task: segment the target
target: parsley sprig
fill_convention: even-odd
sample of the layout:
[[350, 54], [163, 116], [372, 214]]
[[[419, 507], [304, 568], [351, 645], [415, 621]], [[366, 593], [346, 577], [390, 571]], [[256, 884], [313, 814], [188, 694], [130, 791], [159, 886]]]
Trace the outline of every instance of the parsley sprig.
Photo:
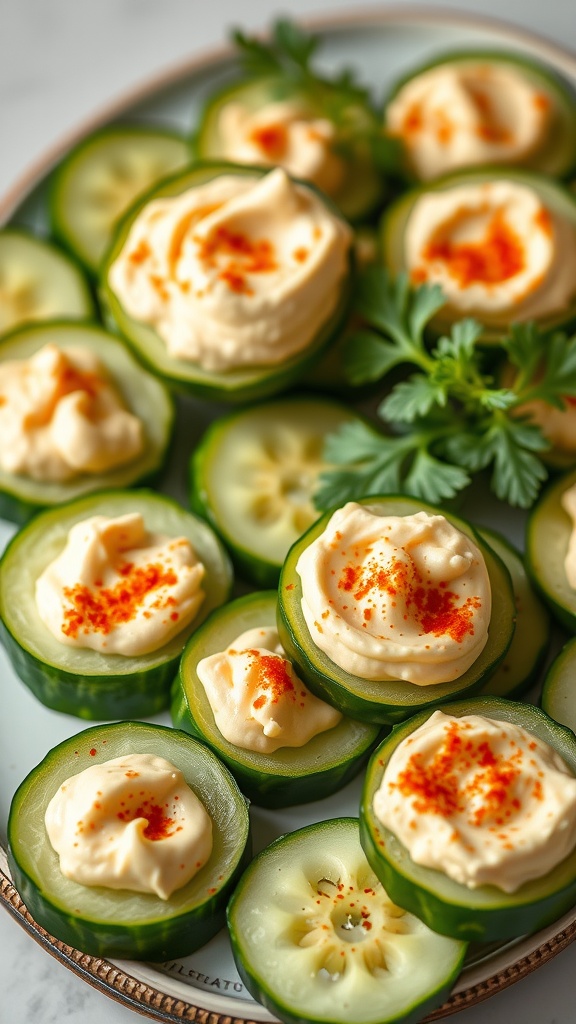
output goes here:
[[473, 319], [462, 319], [430, 349], [425, 343], [425, 328], [445, 302], [440, 287], [425, 285], [413, 291], [405, 275], [394, 280], [385, 270], [371, 266], [359, 280], [357, 307], [368, 326], [350, 336], [344, 351], [344, 365], [351, 382], [358, 384], [377, 381], [400, 365], [413, 365], [417, 371], [394, 385], [377, 410], [389, 432], [385, 434], [364, 423], [347, 424], [328, 439], [325, 456], [336, 467], [322, 476], [315, 500], [319, 510], [369, 494], [401, 492], [435, 503], [450, 499], [470, 483], [473, 473], [491, 469], [491, 486], [497, 496], [515, 506], [530, 507], [548, 473], [539, 455], [550, 446], [539, 427], [523, 415], [523, 406], [537, 399], [563, 410], [567, 398], [576, 397], [576, 338], [560, 333], [545, 337], [533, 323], [514, 325], [502, 342], [510, 368], [506, 386], [500, 386], [485, 368], [485, 357], [476, 344], [483, 330]]
[[352, 70], [345, 69], [331, 76], [319, 73], [313, 66], [313, 59], [317, 54], [320, 44], [319, 38], [306, 32], [291, 20], [281, 18], [274, 22], [268, 41], [247, 35], [237, 28], [231, 35], [238, 51], [243, 73], [250, 78], [277, 78], [287, 83], [289, 91], [306, 96], [320, 115], [331, 121], [337, 129], [339, 151], [346, 157], [352, 147], [360, 141], [369, 145], [375, 164], [383, 171], [397, 172], [401, 161], [401, 150], [397, 142], [384, 136], [378, 117], [372, 106], [369, 90], [358, 82]]

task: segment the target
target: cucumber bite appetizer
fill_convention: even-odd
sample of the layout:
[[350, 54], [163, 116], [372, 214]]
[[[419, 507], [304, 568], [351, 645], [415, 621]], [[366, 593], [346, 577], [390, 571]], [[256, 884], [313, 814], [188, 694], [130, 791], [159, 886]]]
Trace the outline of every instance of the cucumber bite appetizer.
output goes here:
[[252, 165], [282, 166], [293, 176], [310, 181], [330, 197], [349, 220], [360, 220], [370, 214], [382, 199], [384, 180], [376, 161], [375, 143], [379, 136], [379, 123], [367, 90], [357, 85], [349, 71], [331, 79], [319, 76], [310, 65], [319, 40], [305, 34], [293, 24], [278, 20], [269, 43], [234, 34], [245, 76], [210, 98], [193, 139], [194, 154], [201, 160], [225, 160]]
[[10, 870], [16, 886], [36, 922], [61, 941], [96, 956], [159, 961], [190, 954], [208, 941], [224, 924], [226, 903], [251, 853], [247, 805], [230, 773], [206, 747], [178, 730], [133, 721], [88, 729], [55, 747], [21, 784], [12, 801], [8, 829]]
[[250, 994], [286, 1024], [414, 1024], [443, 1003], [461, 969], [467, 944], [431, 932], [418, 918], [396, 906], [371, 869], [360, 846], [357, 819], [339, 818], [320, 822], [279, 838], [255, 858], [240, 880], [228, 908], [228, 923], [236, 966]]
[[89, 286], [80, 268], [61, 249], [21, 228], [7, 227], [0, 231], [0, 337], [21, 325], [31, 321], [53, 319], [92, 319], [95, 315], [95, 308]]
[[353, 412], [343, 404], [316, 396], [290, 396], [239, 410], [215, 421], [192, 454], [190, 469], [191, 500], [192, 508], [207, 519], [222, 537], [241, 575], [256, 585], [273, 587], [277, 584], [284, 559], [290, 547], [319, 516], [312, 499], [319, 483], [319, 474], [330, 468], [322, 454], [326, 437], [344, 424], [358, 421]]
[[163, 465], [172, 432], [173, 406], [169, 393], [159, 380], [145, 370], [120, 340], [97, 326], [63, 321], [41, 323], [20, 328], [0, 341], [0, 516], [25, 523], [35, 512], [104, 488], [129, 486], [153, 477]]
[[526, 538], [526, 551], [527, 567], [536, 586], [557, 620], [571, 633], [576, 633], [576, 543], [574, 531], [576, 522], [576, 470], [556, 479], [544, 493], [532, 511], [528, 522]]
[[173, 724], [202, 740], [228, 765], [246, 796], [260, 806], [279, 807], [322, 799], [340, 789], [357, 774], [379, 735], [379, 727], [345, 718], [334, 708], [311, 694], [289, 662], [280, 644], [276, 624], [277, 592], [260, 592], [239, 599], [214, 613], [186, 645], [173, 691], [172, 710]]
[[230, 402], [262, 397], [285, 389], [302, 375], [338, 331], [348, 307], [353, 239], [351, 228], [313, 186], [291, 179], [283, 169], [265, 170], [221, 163], [200, 165], [166, 181], [136, 206], [122, 223], [103, 267], [102, 294], [110, 317], [147, 365], [172, 385], [207, 398]]
[[397, 727], [374, 753], [367, 772], [361, 807], [361, 840], [369, 862], [393, 901], [442, 934], [474, 941], [504, 940], [536, 931], [560, 917], [576, 900], [576, 737], [537, 708], [497, 698], [483, 697], [446, 705], [441, 710], [423, 712]]
[[117, 222], [139, 196], [146, 192], [159, 180], [175, 172], [191, 161], [187, 141], [172, 132], [142, 125], [112, 125], [91, 135], [71, 151], [59, 166], [53, 178], [50, 207], [52, 228], [56, 236], [92, 274], [96, 274], [101, 261], [111, 241]]
[[384, 119], [387, 133], [402, 142], [405, 152], [405, 168], [408, 175], [419, 180], [428, 180], [468, 166], [497, 165], [519, 166], [555, 177], [567, 177], [576, 164], [576, 96], [568, 83], [542, 64], [515, 53], [472, 50], [445, 54], [405, 75], [394, 88], [386, 104]]
[[359, 720], [393, 724], [424, 708], [433, 707], [460, 694], [478, 689], [503, 659], [514, 633], [515, 609], [510, 575], [501, 560], [468, 523], [414, 499], [403, 497], [369, 497], [327, 513], [290, 549], [280, 578], [278, 624], [281, 643], [307, 685], [318, 695], [346, 714]]
[[570, 191], [549, 177], [524, 170], [489, 168], [449, 175], [407, 192], [388, 208], [381, 224], [383, 261], [393, 274], [406, 272], [413, 283], [440, 284], [446, 303], [436, 315], [432, 325], [437, 334], [448, 329], [458, 319], [471, 315], [483, 325], [482, 343], [495, 344], [508, 331], [510, 323], [533, 321], [544, 331], [570, 324], [576, 317], [576, 199]]
[[146, 491], [104, 491], [37, 515], [9, 544], [0, 563], [0, 626], [6, 650], [17, 674], [41, 702], [54, 709], [87, 719], [150, 716], [168, 705], [170, 685], [185, 641], [214, 608], [226, 601], [231, 587], [231, 572], [227, 556], [210, 527], [166, 497]]

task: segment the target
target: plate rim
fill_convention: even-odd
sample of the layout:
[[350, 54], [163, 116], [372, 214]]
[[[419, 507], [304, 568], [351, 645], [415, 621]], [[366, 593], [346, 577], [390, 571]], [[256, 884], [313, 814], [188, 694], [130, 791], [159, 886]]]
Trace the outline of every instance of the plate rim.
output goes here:
[[[183, 1019], [209, 1024], [230, 1024], [230, 1015], [163, 992], [108, 960], [83, 953], [53, 937], [33, 919], [12, 882], [3, 844], [0, 839], [0, 903], [36, 942], [57, 960], [98, 991], [143, 1015], [166, 1024], [179, 1024]], [[576, 78], [576, 53], [533, 31], [522, 28], [507, 20], [441, 6], [428, 7], [409, 3], [380, 6], [365, 6], [352, 12], [328, 12], [308, 18], [298, 18], [299, 24], [314, 32], [335, 33], [371, 25], [430, 23], [438, 25], [493, 31], [504, 41], [527, 47], [547, 61]], [[9, 190], [0, 197], [0, 228], [4, 225], [34, 189], [69, 149], [83, 138], [161, 92], [176, 87], [192, 76], [199, 75], [233, 59], [234, 51], [230, 45], [219, 45], [159, 72], [121, 93], [120, 97], [101, 107], [61, 137], [20, 174]], [[519, 981], [550, 960], [576, 940], [576, 907], [559, 921], [531, 937], [528, 951], [517, 960], [453, 993], [443, 1005], [424, 1018], [422, 1024], [442, 1019], [479, 1002]], [[234, 1024], [261, 1024], [276, 1021], [271, 1015], [257, 1021], [234, 1014]], [[195, 998], [203, 994], [203, 990], [194, 988]], [[257, 33], [259, 38], [268, 38], [269, 32]]]

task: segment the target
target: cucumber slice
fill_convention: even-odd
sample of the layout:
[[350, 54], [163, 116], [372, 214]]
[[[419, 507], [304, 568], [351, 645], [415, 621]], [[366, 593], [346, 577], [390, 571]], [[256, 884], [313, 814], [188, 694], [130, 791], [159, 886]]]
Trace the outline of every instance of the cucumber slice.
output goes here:
[[[360, 811], [361, 842], [369, 862], [394, 902], [420, 917], [430, 927], [443, 934], [474, 941], [502, 940], [533, 932], [556, 920], [576, 903], [576, 849], [544, 877], [525, 883], [514, 893], [506, 893], [496, 887], [484, 885], [474, 889], [458, 883], [441, 872], [414, 863], [407, 850], [392, 833], [379, 822], [373, 811], [373, 799], [394, 749], [431, 716], [428, 710], [397, 727], [373, 754], [366, 776]], [[494, 697], [481, 697], [442, 706], [442, 712], [459, 717], [473, 714], [519, 725], [555, 749], [565, 762], [572, 773], [576, 775], [576, 739], [573, 733], [554, 722], [538, 708]]]
[[499, 533], [482, 527], [478, 533], [503, 561], [511, 576], [517, 613], [515, 631], [509, 648], [504, 659], [479, 692], [479, 694], [510, 698], [520, 696], [539, 676], [549, 647], [550, 631], [550, 618], [546, 609], [537, 596], [531, 584], [519, 552]]
[[550, 666], [545, 678], [541, 698], [541, 704], [543, 711], [555, 721], [567, 727], [576, 733], [576, 699], [574, 682], [576, 665], [576, 639], [572, 639], [562, 649]]
[[[50, 752], [22, 783], [13, 798], [8, 825], [9, 861], [13, 881], [35, 920], [47, 931], [69, 945], [96, 956], [162, 961], [189, 954], [206, 943], [224, 924], [225, 905], [245, 864], [250, 860], [249, 820], [246, 804], [229, 772], [207, 748], [178, 730], [130, 721], [89, 729], [64, 741]], [[187, 885], [175, 891], [167, 901], [150, 894], [82, 885], [67, 878], [60, 872], [59, 861], [42, 824], [48, 803], [66, 779], [92, 765], [129, 753], [149, 753], [163, 757], [182, 770], [186, 781], [207, 809], [213, 821], [213, 851], [207, 863]]]
[[95, 315], [95, 308], [89, 287], [79, 267], [60, 249], [22, 229], [6, 228], [0, 231], [0, 338], [21, 325], [31, 321], [61, 318], [72, 319], [92, 319]]
[[343, 405], [323, 398], [298, 396], [277, 400], [234, 412], [214, 423], [193, 453], [190, 466], [191, 507], [210, 522], [225, 542], [241, 575], [256, 585], [267, 587], [277, 585], [283, 561], [291, 545], [319, 517], [311, 499], [318, 485], [318, 474], [329, 467], [322, 456], [326, 436], [354, 418], [352, 412]]
[[172, 717], [174, 725], [195, 736], [211, 747], [232, 772], [246, 796], [260, 806], [277, 808], [321, 799], [339, 790], [357, 774], [379, 735], [379, 727], [344, 718], [334, 728], [314, 737], [304, 746], [282, 748], [271, 754], [264, 754], [237, 747], [224, 738], [218, 728], [203, 685], [197, 675], [196, 668], [201, 659], [226, 649], [237, 636], [249, 629], [276, 625], [277, 592], [260, 592], [238, 599], [212, 615], [200, 631], [191, 638], [185, 649], [172, 693]]
[[502, 660], [512, 639], [515, 619], [514, 597], [509, 573], [499, 557], [482, 540], [470, 524], [452, 515], [414, 499], [400, 496], [376, 496], [359, 499], [360, 504], [375, 507], [385, 515], [411, 515], [419, 511], [444, 515], [457, 529], [472, 538], [484, 556], [491, 584], [492, 606], [488, 642], [472, 666], [456, 681], [422, 686], [399, 680], [385, 681], [367, 680], [344, 671], [316, 646], [311, 637], [301, 609], [302, 588], [296, 565], [302, 551], [324, 531], [334, 509], [325, 514], [290, 550], [283, 567], [279, 587], [278, 629], [282, 645], [312, 691], [350, 717], [363, 721], [394, 724], [427, 707], [435, 707], [461, 694], [476, 691]]
[[419, 1021], [445, 1000], [462, 966], [467, 944], [432, 933], [417, 918], [395, 906], [374, 875], [360, 847], [357, 819], [340, 818], [320, 822], [279, 838], [257, 856], [242, 877], [228, 906], [228, 925], [237, 969], [251, 995], [287, 1024], [396, 1024]]
[[572, 633], [576, 633], [576, 592], [567, 581], [564, 565], [572, 529], [572, 522], [560, 503], [562, 496], [576, 481], [576, 470], [560, 477], [548, 487], [533, 509], [528, 520], [526, 540], [526, 558], [528, 570], [536, 587], [558, 621]]
[[[525, 80], [548, 98], [552, 105], [552, 113], [549, 131], [538, 148], [513, 164], [554, 177], [567, 177], [576, 166], [576, 98], [569, 84], [551, 69], [540, 63], [516, 53], [497, 50], [469, 50], [446, 53], [416, 68], [401, 78], [394, 86], [385, 104], [384, 119], [385, 123], [388, 106], [406, 84], [423, 73], [441, 66], [455, 67], [481, 63], [501, 65], [506, 69], [519, 72]], [[413, 179], [417, 177], [413, 169], [406, 168], [407, 176]], [[500, 161], [505, 167], [506, 161]]]
[[144, 207], [155, 198], [178, 195], [187, 190], [201, 185], [223, 174], [242, 175], [255, 178], [263, 176], [267, 170], [231, 164], [216, 163], [196, 165], [184, 174], [176, 175], [146, 195], [122, 221], [103, 265], [101, 283], [101, 294], [110, 322], [115, 325], [136, 351], [139, 357], [152, 371], [174, 387], [211, 400], [228, 402], [249, 401], [276, 393], [287, 388], [301, 378], [340, 329], [348, 308], [351, 278], [342, 282], [338, 306], [306, 349], [294, 355], [279, 365], [250, 367], [222, 372], [209, 371], [192, 362], [170, 356], [164, 342], [153, 328], [129, 316], [114, 293], [108, 281], [109, 271], [124, 245], [133, 221]]
[[[549, 210], [560, 218], [568, 222], [576, 232], [576, 196], [567, 188], [550, 178], [525, 170], [505, 168], [490, 168], [462, 172], [448, 175], [406, 192], [386, 210], [381, 222], [381, 246], [383, 262], [394, 275], [405, 272], [404, 242], [407, 223], [416, 202], [423, 195], [446, 190], [463, 184], [480, 184], [485, 182], [508, 181], [522, 185], [534, 190]], [[566, 308], [537, 319], [536, 322], [542, 331], [550, 331], [570, 324], [576, 317], [576, 293]], [[508, 330], [510, 317], [500, 320], [487, 318], [475, 313], [474, 318], [484, 325], [481, 340], [482, 345], [496, 345]], [[431, 326], [434, 334], [440, 334], [450, 330], [455, 321], [461, 319], [461, 313], [443, 309], [432, 319]]]
[[[48, 707], [86, 719], [107, 719], [151, 716], [168, 705], [170, 688], [185, 641], [214, 608], [227, 600], [231, 585], [231, 572], [225, 551], [209, 526], [164, 496], [146, 490], [101, 492], [39, 514], [12, 539], [0, 562], [0, 632], [15, 671], [38, 699]], [[188, 627], [157, 651], [139, 656], [106, 655], [94, 650], [76, 648], [59, 643], [39, 617], [35, 601], [35, 582], [45, 568], [63, 550], [71, 525], [95, 515], [118, 516], [140, 510], [148, 530], [189, 539], [207, 570], [203, 585], [206, 596], [195, 619]]]
[[[350, 103], [349, 107], [340, 113], [340, 120], [336, 127], [335, 149], [347, 165], [344, 179], [330, 197], [346, 218], [352, 221], [362, 220], [371, 214], [383, 198], [384, 182], [374, 163], [370, 147], [362, 138], [370, 129], [375, 134], [378, 128], [376, 117], [369, 108], [358, 103]], [[330, 103], [330, 90], [317, 85], [314, 96], [286, 79], [262, 78], [256, 80], [236, 82], [211, 98], [205, 109], [193, 141], [194, 153], [199, 160], [226, 160], [226, 151], [221, 135], [220, 120], [223, 109], [230, 103], [239, 103], [250, 112], [255, 112], [280, 101], [298, 101], [311, 119], [331, 117], [325, 107]]]
[[52, 507], [94, 491], [115, 487], [127, 487], [152, 478], [162, 467], [171, 438], [174, 415], [173, 403], [167, 389], [137, 362], [129, 350], [120, 340], [97, 326], [63, 322], [52, 322], [20, 328], [0, 342], [0, 361], [28, 359], [46, 344], [53, 344], [60, 348], [75, 347], [88, 349], [101, 360], [123, 398], [127, 408], [144, 422], [145, 446], [143, 454], [131, 462], [101, 474], [83, 474], [65, 483], [40, 481], [0, 471], [0, 516], [23, 524], [41, 508]]
[[175, 172], [191, 161], [188, 143], [176, 134], [155, 128], [132, 125], [116, 125], [97, 132], [81, 142], [64, 160], [58, 168], [53, 179], [50, 207], [53, 232], [92, 273], [96, 273], [119, 220], [137, 198], [161, 179]]

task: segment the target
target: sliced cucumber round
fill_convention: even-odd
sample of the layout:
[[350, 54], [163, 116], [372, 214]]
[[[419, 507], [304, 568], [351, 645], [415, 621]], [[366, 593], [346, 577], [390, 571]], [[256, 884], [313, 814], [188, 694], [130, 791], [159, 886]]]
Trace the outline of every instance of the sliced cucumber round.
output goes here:
[[[533, 189], [550, 212], [570, 225], [576, 234], [576, 197], [567, 188], [550, 178], [529, 171], [506, 168], [491, 168], [466, 171], [448, 175], [406, 192], [387, 209], [381, 221], [381, 248], [383, 261], [392, 274], [398, 274], [407, 270], [404, 248], [407, 225], [415, 204], [422, 196], [448, 190], [463, 185], [471, 185], [499, 181], [507, 181]], [[474, 318], [484, 325], [480, 342], [486, 345], [498, 344], [503, 334], [508, 331], [511, 313], [493, 318], [474, 312]], [[576, 291], [567, 307], [536, 319], [537, 325], [544, 331], [551, 331], [569, 324], [576, 318]], [[435, 335], [449, 331], [454, 322], [462, 318], [462, 313], [444, 307], [430, 322]]]
[[574, 682], [576, 670], [576, 638], [569, 641], [560, 652], [550, 666], [545, 678], [541, 698], [541, 707], [552, 719], [576, 733], [576, 692]]
[[526, 565], [535, 585], [558, 621], [572, 633], [576, 632], [576, 591], [570, 585], [566, 576], [564, 564], [572, 531], [572, 522], [561, 504], [562, 494], [576, 483], [576, 470], [560, 477], [549, 486], [533, 509], [528, 521], [526, 540]]
[[[102, 298], [110, 321], [135, 349], [140, 359], [155, 373], [175, 388], [196, 394], [200, 397], [217, 401], [236, 402], [262, 398], [286, 389], [301, 378], [340, 329], [348, 308], [351, 274], [341, 283], [339, 303], [308, 347], [278, 365], [249, 367], [222, 372], [208, 371], [193, 362], [175, 358], [169, 354], [165, 343], [152, 327], [128, 315], [109, 283], [110, 269], [123, 247], [133, 222], [143, 208], [156, 198], [178, 195], [225, 174], [258, 178], [266, 173], [266, 169], [219, 163], [196, 165], [185, 173], [172, 177], [150, 192], [136, 205], [122, 221], [103, 265], [101, 285]], [[314, 186], [304, 184], [308, 189]]]
[[[200, 160], [227, 160], [225, 143], [221, 131], [221, 117], [223, 109], [230, 103], [241, 104], [249, 113], [260, 111], [271, 104], [286, 101], [295, 101], [310, 119], [330, 118], [330, 88], [316, 85], [313, 95], [285, 78], [260, 78], [256, 80], [236, 82], [211, 98], [205, 109], [193, 141], [195, 155]], [[365, 105], [352, 101], [345, 111], [340, 111], [340, 120], [336, 126], [335, 150], [345, 163], [344, 178], [330, 197], [348, 220], [357, 221], [370, 215], [381, 201], [384, 190], [384, 181], [374, 162], [370, 147], [364, 137], [370, 129], [375, 135], [378, 126], [375, 114]]]
[[172, 717], [174, 725], [190, 733], [210, 746], [232, 772], [246, 796], [259, 806], [280, 807], [322, 799], [340, 789], [357, 774], [379, 735], [379, 727], [344, 718], [333, 728], [314, 737], [303, 746], [279, 748], [275, 753], [264, 754], [241, 748], [227, 741], [218, 729], [204, 687], [197, 674], [197, 665], [201, 659], [225, 650], [245, 630], [276, 625], [277, 595], [275, 591], [256, 593], [239, 599], [216, 611], [186, 645], [172, 693]]
[[[167, 706], [177, 663], [187, 639], [213, 609], [226, 601], [231, 587], [231, 571], [225, 551], [209, 526], [166, 497], [152, 492], [135, 490], [101, 492], [39, 514], [11, 540], [0, 563], [0, 633], [15, 671], [39, 700], [47, 706], [85, 719], [107, 719], [150, 716]], [[206, 595], [195, 619], [168, 643], [154, 652], [139, 656], [109, 655], [61, 644], [39, 618], [35, 600], [35, 582], [47, 565], [64, 549], [70, 527], [94, 515], [119, 516], [131, 512], [140, 512], [149, 531], [188, 538], [207, 571], [202, 585]]]
[[[544, 877], [524, 883], [515, 893], [507, 893], [494, 886], [483, 885], [473, 889], [455, 881], [442, 872], [416, 864], [394, 834], [382, 825], [373, 812], [373, 800], [391, 756], [398, 745], [427, 720], [433, 712], [429, 711], [418, 715], [394, 729], [392, 733], [374, 752], [367, 771], [360, 812], [361, 841], [369, 862], [394, 902], [420, 917], [430, 927], [442, 934], [473, 941], [503, 940], [538, 930], [561, 916], [576, 902], [576, 849]], [[441, 710], [453, 716], [478, 715], [520, 726], [556, 750], [572, 773], [576, 775], [576, 739], [573, 733], [554, 722], [538, 708], [495, 697], [480, 697], [443, 706]]]
[[[446, 53], [412, 70], [395, 84], [385, 104], [384, 122], [389, 104], [409, 82], [428, 71], [442, 67], [455, 68], [481, 64], [495, 65], [519, 73], [526, 82], [536, 88], [540, 94], [548, 100], [552, 108], [549, 129], [539, 146], [519, 160], [498, 162], [504, 164], [519, 166], [554, 177], [567, 177], [576, 165], [576, 97], [570, 85], [551, 69], [541, 63], [516, 53], [497, 50], [468, 50]], [[415, 170], [408, 166], [406, 170], [409, 177], [416, 178]]]
[[228, 906], [228, 921], [233, 953], [241, 977], [252, 996], [287, 1024], [415, 1024], [446, 999], [462, 967], [467, 944], [432, 933], [419, 919], [396, 906], [381, 886], [361, 850], [356, 819], [344, 818], [323, 821], [279, 838], [255, 858], [242, 877]]
[[329, 468], [322, 455], [326, 436], [354, 418], [351, 411], [339, 403], [318, 397], [291, 396], [236, 411], [216, 421], [208, 430], [192, 456], [190, 477], [192, 508], [207, 519], [224, 540], [241, 575], [258, 586], [276, 586], [285, 556], [290, 546], [319, 517], [312, 501], [320, 473]]
[[87, 282], [81, 270], [65, 253], [55, 246], [20, 228], [4, 228], [0, 233], [0, 337], [23, 324], [36, 320], [67, 319], [91, 319], [95, 317], [95, 305]]
[[50, 208], [53, 232], [91, 272], [96, 273], [111, 240], [117, 222], [137, 198], [161, 179], [175, 172], [190, 162], [190, 151], [186, 140], [171, 132], [139, 125], [113, 125], [91, 135], [69, 153], [58, 168], [53, 179]]
[[500, 533], [482, 527], [478, 533], [502, 560], [510, 573], [516, 605], [516, 624], [512, 641], [504, 659], [480, 690], [478, 694], [510, 698], [520, 696], [539, 676], [548, 650], [550, 637], [550, 619], [549, 614], [532, 587], [520, 554]]
[[[131, 721], [88, 729], [56, 746], [21, 784], [12, 801], [8, 827], [10, 869], [15, 884], [33, 918], [51, 934], [70, 945], [92, 955], [160, 961], [189, 954], [207, 942], [224, 924], [226, 903], [245, 864], [250, 860], [250, 831], [246, 803], [230, 773], [206, 747], [180, 731]], [[43, 824], [46, 807], [65, 780], [91, 766], [131, 753], [151, 754], [163, 757], [183, 772], [186, 781], [209, 813], [213, 827], [213, 852], [204, 867], [183, 887], [164, 900], [152, 894], [83, 885], [64, 876]]]
[[173, 403], [167, 389], [138, 363], [127, 347], [117, 338], [95, 325], [63, 322], [50, 322], [21, 328], [0, 341], [0, 368], [4, 361], [28, 359], [47, 343], [62, 348], [85, 348], [100, 359], [129, 410], [141, 420], [144, 426], [145, 446], [142, 454], [132, 461], [102, 474], [84, 473], [64, 483], [40, 481], [0, 470], [0, 516], [21, 523], [25, 522], [41, 508], [52, 507], [94, 491], [115, 487], [126, 487], [152, 478], [162, 468], [171, 438], [174, 415]]
[[398, 496], [375, 496], [358, 500], [360, 504], [377, 508], [382, 515], [412, 515], [420, 510], [444, 515], [453, 526], [474, 540], [485, 560], [491, 586], [492, 606], [488, 641], [478, 658], [464, 674], [454, 681], [423, 686], [400, 680], [368, 680], [348, 673], [335, 664], [313, 641], [301, 609], [302, 593], [301, 579], [295, 568], [301, 552], [323, 533], [334, 509], [325, 514], [290, 550], [283, 567], [279, 587], [278, 628], [282, 645], [312, 691], [347, 715], [358, 720], [394, 724], [424, 708], [435, 707], [462, 694], [476, 691], [502, 660], [512, 639], [515, 620], [515, 606], [510, 575], [499, 557], [482, 540], [470, 524], [452, 515], [414, 499]]

